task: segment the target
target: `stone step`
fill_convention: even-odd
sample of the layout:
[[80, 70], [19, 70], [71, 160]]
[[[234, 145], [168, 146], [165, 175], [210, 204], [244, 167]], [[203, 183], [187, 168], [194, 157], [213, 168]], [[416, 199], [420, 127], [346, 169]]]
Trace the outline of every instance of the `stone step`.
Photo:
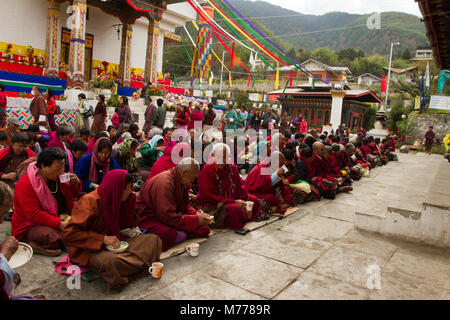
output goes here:
[[356, 212], [354, 223], [357, 228], [411, 241], [423, 243], [439, 247], [450, 247], [450, 207], [427, 203], [423, 203], [421, 211], [413, 211], [390, 207], [387, 208], [386, 212], [376, 212], [370, 213]]

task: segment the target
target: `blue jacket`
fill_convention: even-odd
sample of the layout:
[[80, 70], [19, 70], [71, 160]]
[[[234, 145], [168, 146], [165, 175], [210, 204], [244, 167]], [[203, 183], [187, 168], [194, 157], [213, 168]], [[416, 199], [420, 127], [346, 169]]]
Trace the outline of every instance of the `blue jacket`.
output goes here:
[[[97, 168], [97, 173], [98, 181], [89, 181], [89, 173], [91, 164], [92, 152], [82, 157], [78, 162], [76, 166], [75, 173], [82, 182], [82, 192], [88, 193], [94, 190], [89, 187], [90, 183], [100, 184], [103, 179], [103, 172]], [[110, 170], [121, 169], [121, 168], [117, 162], [113, 157], [110, 157]]]

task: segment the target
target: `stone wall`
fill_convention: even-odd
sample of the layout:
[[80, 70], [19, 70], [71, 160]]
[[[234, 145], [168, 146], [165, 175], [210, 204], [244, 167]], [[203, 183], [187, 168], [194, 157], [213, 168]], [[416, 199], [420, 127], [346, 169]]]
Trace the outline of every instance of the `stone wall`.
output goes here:
[[417, 138], [421, 143], [424, 139], [424, 133], [428, 130], [429, 126], [433, 126], [433, 130], [436, 134], [436, 138], [442, 142], [442, 138], [443, 139], [447, 133], [450, 133], [450, 114], [442, 114], [438, 115], [410, 115], [408, 119], [414, 119], [417, 124], [414, 129], [412, 133], [406, 139], [414, 142]]

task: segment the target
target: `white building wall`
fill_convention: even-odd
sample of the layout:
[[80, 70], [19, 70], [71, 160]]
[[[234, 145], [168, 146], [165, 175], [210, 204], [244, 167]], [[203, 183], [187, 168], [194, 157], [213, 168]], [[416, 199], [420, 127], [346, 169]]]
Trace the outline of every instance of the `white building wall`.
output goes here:
[[[30, 45], [38, 49], [45, 50], [46, 32], [48, 4], [48, 0], [1, 0], [0, 21], [0, 41], [25, 46]], [[105, 13], [100, 9], [89, 5], [89, 18], [86, 25], [86, 33], [94, 35], [93, 59], [119, 64], [120, 60], [121, 38], [117, 36], [117, 30], [112, 25], [121, 24], [119, 19]], [[158, 40], [158, 57], [157, 66], [158, 72], [162, 72], [162, 57], [164, 50], [164, 32], [174, 32], [176, 26], [182, 26], [186, 20], [195, 19], [196, 13], [187, 2], [167, 6], [169, 11], [164, 13], [161, 23], [161, 33]], [[133, 27], [131, 62], [132, 67], [144, 69], [147, 46], [148, 19], [140, 18]], [[58, 36], [58, 53], [61, 48], [61, 27], [66, 27], [69, 16], [67, 12], [69, 3], [65, 1], [61, 6], [61, 15]]]
[[132, 49], [131, 56], [131, 64], [133, 68], [137, 68], [144, 69], [145, 67], [145, 63], [147, 47], [148, 31], [148, 20], [146, 18], [137, 20], [133, 27]]
[[[121, 24], [119, 19], [103, 12], [99, 9], [95, 7], [89, 6], [89, 18], [86, 24], [86, 33], [94, 35], [93, 60], [107, 61], [112, 63], [119, 64], [120, 57], [121, 37], [118, 39], [116, 29], [112, 28], [114, 24]], [[67, 27], [66, 22], [69, 16], [66, 12], [69, 4], [65, 2], [62, 8], [62, 12], [60, 22], [60, 28]], [[60, 46], [60, 37], [58, 46]]]
[[0, 41], [25, 46], [30, 45], [38, 49], [45, 50], [46, 31], [48, 4], [47, 0], [1, 0], [0, 19]]

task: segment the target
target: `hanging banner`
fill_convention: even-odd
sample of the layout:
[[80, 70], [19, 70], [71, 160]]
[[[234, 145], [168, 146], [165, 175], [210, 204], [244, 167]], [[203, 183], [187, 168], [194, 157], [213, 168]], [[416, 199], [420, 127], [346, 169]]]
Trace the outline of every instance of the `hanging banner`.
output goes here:
[[415, 97], [414, 110], [420, 110], [420, 103], [421, 99], [420, 99], [421, 97], [419, 96], [417, 96]]
[[442, 96], [432, 95], [431, 98], [430, 102], [429, 109], [448, 110], [450, 110], [450, 96]]
[[249, 93], [248, 97], [250, 101], [259, 101], [259, 96], [261, 96], [257, 93]]

